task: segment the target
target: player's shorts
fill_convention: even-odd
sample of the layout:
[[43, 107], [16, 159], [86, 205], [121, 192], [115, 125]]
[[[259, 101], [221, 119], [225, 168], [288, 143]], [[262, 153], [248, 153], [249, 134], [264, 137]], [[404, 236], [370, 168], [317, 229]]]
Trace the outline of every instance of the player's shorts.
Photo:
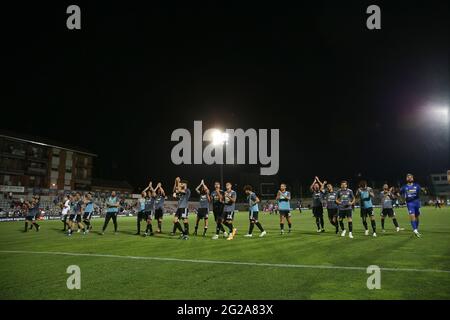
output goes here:
[[62, 214], [61, 217], [61, 221], [66, 221], [68, 217], [68, 214]]
[[224, 212], [224, 219], [227, 220], [233, 220], [234, 218], [234, 211], [230, 212]]
[[327, 210], [328, 216], [330, 220], [334, 217], [337, 217], [338, 215], [338, 209], [336, 208], [328, 208]]
[[224, 220], [225, 216], [224, 218], [223, 206], [213, 206], [213, 212], [216, 223], [219, 219]]
[[313, 207], [312, 210], [314, 217], [322, 217], [323, 215], [323, 207], [321, 206], [319, 207]]
[[77, 223], [80, 223], [82, 219], [82, 218], [81, 214], [77, 214], [75, 219]]
[[383, 208], [381, 214], [384, 217], [388, 216], [389, 217], [393, 217], [395, 216], [395, 212], [394, 212], [393, 208]]
[[27, 216], [25, 217], [26, 221], [33, 221], [35, 217], [33, 216]]
[[407, 206], [408, 212], [410, 215], [414, 214], [415, 216], [419, 216], [420, 214], [420, 204], [416, 202], [410, 202], [406, 204], [408, 205]]
[[291, 212], [288, 210], [279, 210], [280, 216], [283, 216], [287, 218], [291, 217]]
[[161, 208], [159, 208], [155, 210], [154, 215], [155, 219], [162, 219], [163, 217], [163, 209]]
[[188, 217], [188, 209], [186, 208], [178, 208], [175, 214], [175, 218], [176, 217], [179, 219], [187, 219]]
[[76, 214], [70, 214], [69, 217], [69, 221], [75, 221], [76, 218]]
[[154, 214], [153, 211], [145, 211], [143, 214], [143, 219], [145, 220], [149, 220], [153, 219]]
[[342, 210], [338, 210], [338, 214], [339, 218], [351, 218], [352, 216], [352, 210], [350, 209], [346, 209]]
[[369, 208], [361, 208], [360, 216], [363, 218], [370, 216], [370, 217], [374, 216], [374, 212], [373, 207]]
[[208, 213], [209, 209], [207, 208], [198, 208], [197, 215], [198, 218], [201, 219], [208, 219]]
[[249, 220], [252, 221], [258, 221], [258, 217], [259, 213], [258, 211], [249, 211]]
[[90, 220], [92, 215], [92, 212], [84, 212], [83, 215], [83, 220]]

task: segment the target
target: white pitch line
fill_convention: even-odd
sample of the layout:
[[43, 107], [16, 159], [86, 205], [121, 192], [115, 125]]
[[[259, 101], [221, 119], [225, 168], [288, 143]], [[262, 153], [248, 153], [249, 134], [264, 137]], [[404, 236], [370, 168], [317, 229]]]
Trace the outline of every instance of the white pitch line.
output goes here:
[[[282, 264], [264, 263], [250, 262], [228, 261], [185, 259], [161, 257], [130, 256], [115, 255], [109, 254], [74, 253], [68, 252], [28, 251], [0, 250], [0, 253], [23, 254], [53, 255], [68, 256], [81, 256], [107, 258], [122, 259], [147, 260], [173, 262], [202, 263], [205, 264], [217, 264], [240, 265], [266, 267], [289, 268], [299, 268], [322, 269], [360, 270], [366, 271], [367, 267], [336, 266], [330, 265], [312, 265], [290, 264]], [[379, 268], [383, 271], [410, 272], [446, 273], [450, 273], [450, 270], [430, 269], [395, 268]]]

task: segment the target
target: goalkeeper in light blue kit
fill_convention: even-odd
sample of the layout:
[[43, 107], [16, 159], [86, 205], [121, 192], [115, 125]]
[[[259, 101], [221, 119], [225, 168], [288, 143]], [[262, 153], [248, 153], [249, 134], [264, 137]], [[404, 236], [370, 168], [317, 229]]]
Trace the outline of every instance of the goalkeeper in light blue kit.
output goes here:
[[400, 189], [400, 194], [405, 198], [410, 219], [411, 225], [413, 229], [414, 235], [417, 237], [422, 237], [418, 230], [419, 224], [420, 209], [421, 205], [420, 200], [420, 192], [422, 191], [426, 194], [426, 190], [421, 188], [420, 185], [414, 182], [414, 176], [411, 174], [407, 174], [406, 179], [407, 183]]
[[249, 218], [250, 222], [249, 231], [247, 235], [244, 235], [244, 237], [253, 237], [252, 233], [255, 225], [258, 227], [261, 232], [260, 237], [264, 237], [266, 234], [266, 232], [258, 220], [258, 216], [259, 212], [258, 204], [260, 201], [256, 194], [252, 191], [252, 187], [248, 185], [244, 186], [244, 191], [247, 196], [247, 198], [249, 206]]

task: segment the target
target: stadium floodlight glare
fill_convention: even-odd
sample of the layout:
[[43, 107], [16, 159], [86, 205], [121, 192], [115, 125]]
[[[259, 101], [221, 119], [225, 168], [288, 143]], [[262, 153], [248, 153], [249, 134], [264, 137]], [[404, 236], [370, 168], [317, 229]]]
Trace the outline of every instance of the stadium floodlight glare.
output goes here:
[[433, 106], [428, 109], [428, 115], [429, 119], [435, 123], [438, 123], [443, 124], [448, 126], [449, 124], [449, 107], [447, 106]]
[[229, 135], [228, 133], [222, 132], [219, 130], [215, 130], [212, 134], [212, 141], [213, 145], [221, 145], [226, 144], [228, 143]]

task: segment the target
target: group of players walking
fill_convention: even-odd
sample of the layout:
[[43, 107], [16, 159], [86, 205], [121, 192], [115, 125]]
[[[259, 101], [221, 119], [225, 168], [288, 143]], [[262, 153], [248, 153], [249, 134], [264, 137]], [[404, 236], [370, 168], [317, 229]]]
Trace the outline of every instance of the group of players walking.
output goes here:
[[[343, 220], [347, 220], [348, 236], [353, 239], [353, 223], [352, 216], [356, 200], [360, 199], [361, 218], [365, 231], [365, 235], [369, 235], [368, 220], [371, 224], [372, 234], [376, 238], [376, 223], [373, 202], [375, 195], [373, 189], [367, 186], [367, 181], [361, 181], [355, 194], [348, 186], [347, 181], [341, 181], [339, 190], [335, 190], [332, 184], [315, 177], [310, 187], [312, 194], [312, 211], [317, 228], [317, 232], [325, 232], [324, 225], [324, 207], [327, 211], [329, 222], [334, 226], [336, 234], [340, 231], [342, 237], [346, 236], [347, 230]], [[206, 236], [208, 228], [208, 217], [211, 203], [216, 226], [215, 233], [212, 239], [219, 239], [220, 235], [229, 240], [233, 240], [237, 231], [233, 223], [237, 195], [230, 182], [226, 183], [225, 190], [221, 190], [221, 184], [216, 181], [211, 192], [203, 180], [195, 189], [199, 197], [199, 202], [193, 235], [198, 236], [199, 222], [204, 220], [202, 236]], [[386, 184], [380, 193], [381, 201], [381, 224], [383, 233], [386, 218], [391, 218], [397, 232], [401, 231], [394, 210], [394, 203], [400, 196], [405, 199], [414, 235], [419, 237], [420, 193], [426, 191], [414, 182], [413, 174], [408, 174], [406, 178], [406, 184], [397, 192]], [[141, 225], [144, 220], [146, 224], [144, 236], [154, 236], [152, 221], [157, 220], [157, 233], [162, 233], [162, 223], [166, 194], [160, 182], [154, 188], [151, 182], [142, 192], [141, 196], [137, 202], [137, 235], [141, 235]], [[90, 192], [82, 196], [79, 192], [66, 197], [62, 210], [62, 221], [69, 237], [77, 226], [77, 232], [89, 233], [92, 227], [90, 221], [95, 208]], [[179, 231], [181, 239], [185, 240], [189, 239], [189, 232], [188, 205], [191, 194], [187, 181], [176, 177], [173, 188], [173, 196], [178, 202], [173, 221], [172, 236]], [[259, 198], [250, 186], [246, 185], [243, 189], [245, 193], [249, 209], [249, 229], [245, 237], [252, 237], [255, 225], [260, 231], [259, 237], [263, 237], [267, 234], [259, 220]], [[282, 183], [276, 196], [280, 214], [280, 233], [285, 234], [285, 223], [288, 223], [288, 233], [292, 231], [291, 208], [291, 194], [286, 188], [286, 184]], [[106, 200], [106, 214], [101, 233], [103, 235], [111, 219], [114, 226], [114, 232], [117, 233], [117, 217], [120, 206], [120, 201], [114, 190]], [[38, 231], [40, 227], [32, 217], [39, 208], [39, 196], [34, 196], [30, 204], [25, 224], [25, 231], [33, 227]]]

